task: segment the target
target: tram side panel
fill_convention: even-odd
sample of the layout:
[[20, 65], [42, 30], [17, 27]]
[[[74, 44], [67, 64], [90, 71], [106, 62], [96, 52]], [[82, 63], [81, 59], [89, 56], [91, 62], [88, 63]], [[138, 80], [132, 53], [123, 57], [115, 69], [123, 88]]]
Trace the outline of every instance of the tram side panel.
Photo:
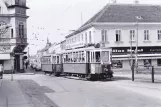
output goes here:
[[91, 62], [90, 66], [91, 70], [91, 74], [101, 74], [102, 73], [101, 68], [101, 64], [99, 63], [92, 64]]
[[78, 74], [86, 74], [86, 64], [84, 63], [78, 63], [80, 64], [76, 63], [72, 63], [74, 64], [63, 64], [64, 72], [65, 73]]
[[52, 64], [43, 64], [41, 65], [42, 67], [42, 71], [44, 71], [46, 73], [51, 73], [53, 71], [53, 67]]

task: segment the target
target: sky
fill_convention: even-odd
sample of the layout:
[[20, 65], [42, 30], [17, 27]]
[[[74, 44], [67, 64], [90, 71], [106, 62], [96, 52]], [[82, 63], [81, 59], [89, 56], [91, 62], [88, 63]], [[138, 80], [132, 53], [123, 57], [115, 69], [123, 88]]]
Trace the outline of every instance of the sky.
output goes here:
[[[42, 49], [45, 45], [48, 37], [50, 42], [53, 43], [57, 42], [58, 43], [63, 40], [64, 40], [66, 35], [72, 32], [71, 31], [71, 30], [75, 30], [77, 29], [84, 23], [88, 20], [101, 9], [108, 3], [112, 3], [112, 0], [27, 0], [27, 6], [31, 9], [27, 10], [27, 14], [29, 17], [27, 21], [27, 30], [28, 40], [29, 46], [28, 44], [30, 56], [36, 54], [37, 50]], [[161, 4], [161, 0], [139, 0], [140, 5], [141, 4]], [[126, 3], [131, 4], [135, 1], [133, 0], [117, 0], [117, 3]]]

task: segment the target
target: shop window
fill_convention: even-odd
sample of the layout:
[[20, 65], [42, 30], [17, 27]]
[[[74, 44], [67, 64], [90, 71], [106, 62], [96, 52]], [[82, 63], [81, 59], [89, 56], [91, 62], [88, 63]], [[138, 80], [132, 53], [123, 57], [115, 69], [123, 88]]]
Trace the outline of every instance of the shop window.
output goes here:
[[114, 60], [112, 63], [112, 67], [115, 68], [123, 68], [123, 62], [119, 60]]
[[157, 65], [160, 66], [161, 66], [161, 59], [157, 59]]
[[144, 67], [150, 66], [151, 64], [151, 59], [145, 59], [144, 62]]

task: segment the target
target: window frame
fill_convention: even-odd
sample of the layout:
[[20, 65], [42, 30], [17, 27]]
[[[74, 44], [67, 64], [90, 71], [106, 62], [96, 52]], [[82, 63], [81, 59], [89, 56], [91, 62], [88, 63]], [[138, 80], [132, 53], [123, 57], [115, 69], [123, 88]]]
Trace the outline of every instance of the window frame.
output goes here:
[[136, 30], [130, 30], [130, 41], [135, 41], [136, 34]]
[[[115, 31], [116, 42], [120, 42], [122, 38], [121, 38], [121, 30], [117, 30]], [[117, 36], [119, 36], [117, 37]], [[117, 38], [118, 38], [118, 39]]]
[[161, 30], [157, 30], [157, 34], [158, 40], [161, 40]]
[[144, 41], [149, 41], [150, 37], [149, 39], [149, 30], [144, 30]]

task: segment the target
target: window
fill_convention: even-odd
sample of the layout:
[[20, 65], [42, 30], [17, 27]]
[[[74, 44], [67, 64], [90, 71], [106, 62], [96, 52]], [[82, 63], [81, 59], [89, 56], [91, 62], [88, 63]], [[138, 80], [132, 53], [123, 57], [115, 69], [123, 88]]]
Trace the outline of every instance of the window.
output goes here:
[[149, 30], [144, 30], [144, 40], [149, 40]]
[[151, 59], [145, 59], [144, 62], [144, 67], [149, 67], [151, 64]]
[[84, 40], [83, 37], [83, 33], [82, 36], [82, 42]]
[[24, 36], [24, 26], [21, 22], [21, 24], [19, 24], [19, 36], [22, 37]]
[[19, 25], [19, 35], [21, 38], [21, 25]]
[[157, 59], [157, 65], [160, 66], [161, 66], [161, 59]]
[[87, 33], [85, 33], [85, 43], [87, 43]]
[[13, 38], [13, 27], [11, 30], [11, 38]]
[[121, 30], [116, 30], [116, 41], [121, 41]]
[[115, 60], [113, 61], [112, 62], [112, 67], [115, 68], [123, 68], [123, 62], [120, 60]]
[[91, 31], [89, 31], [89, 43], [93, 42], [92, 41]]
[[135, 39], [135, 30], [130, 30], [130, 41], [134, 41]]
[[102, 42], [107, 42], [107, 30], [102, 30], [101, 32]]
[[161, 40], [161, 30], [158, 30], [157, 32], [158, 36], [158, 40]]

